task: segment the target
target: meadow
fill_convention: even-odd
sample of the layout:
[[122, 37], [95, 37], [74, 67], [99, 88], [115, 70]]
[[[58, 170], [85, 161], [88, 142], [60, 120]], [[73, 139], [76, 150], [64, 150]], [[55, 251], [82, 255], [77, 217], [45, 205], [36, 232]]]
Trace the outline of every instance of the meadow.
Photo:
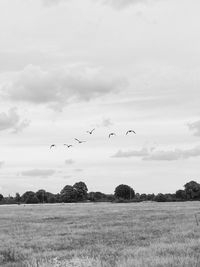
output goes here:
[[0, 206], [0, 266], [5, 267], [69, 267], [141, 267], [169, 267], [171, 266], [190, 267], [200, 266], [200, 226], [197, 225], [194, 214], [200, 211], [200, 202], [187, 202], [165, 203], [144, 202], [142, 203], [115, 204], [109, 203], [87, 203], [69, 204], [13, 205], [8, 206], [4, 205]]

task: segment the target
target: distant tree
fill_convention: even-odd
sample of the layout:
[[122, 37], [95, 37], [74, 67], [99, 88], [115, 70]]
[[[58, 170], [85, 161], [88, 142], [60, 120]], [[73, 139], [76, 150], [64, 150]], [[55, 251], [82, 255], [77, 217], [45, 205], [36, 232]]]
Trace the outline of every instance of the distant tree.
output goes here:
[[156, 195], [154, 199], [154, 201], [161, 202], [166, 202], [167, 200], [165, 195], [161, 193], [160, 193]]
[[168, 194], [164, 194], [165, 200], [167, 202], [169, 202], [176, 201], [176, 197], [175, 194], [166, 193]]
[[130, 199], [133, 199], [135, 197], [135, 193], [133, 189], [129, 186], [124, 184], [121, 184], [115, 188], [115, 190], [114, 194], [116, 198], [121, 199], [119, 198], [128, 200]]
[[143, 201], [147, 201], [147, 194], [144, 193], [140, 195], [140, 200]]
[[43, 189], [41, 189], [37, 191], [36, 194], [37, 197], [40, 203], [46, 203], [47, 201], [47, 195], [45, 190]]
[[67, 185], [61, 190], [61, 191], [60, 195], [61, 201], [66, 203], [70, 202], [74, 202], [77, 201], [77, 193], [73, 186]]
[[62, 202], [61, 197], [61, 195], [62, 194], [58, 193], [54, 195], [55, 197], [55, 202], [57, 203], [61, 203]]
[[16, 193], [15, 198], [15, 202], [19, 204], [21, 200], [20, 194], [18, 193]]
[[56, 202], [56, 198], [55, 195], [49, 192], [46, 192], [47, 202], [48, 203], [55, 203]]
[[112, 194], [106, 194], [106, 200], [110, 202], [111, 202], [115, 200], [115, 196]]
[[27, 203], [27, 199], [32, 199], [35, 195], [36, 194], [32, 191], [26, 191], [22, 196], [21, 198], [22, 202]]
[[186, 200], [187, 198], [187, 196], [185, 190], [177, 190], [175, 194], [177, 200]]
[[186, 194], [187, 199], [190, 200], [200, 199], [200, 184], [194, 181], [189, 181], [191, 182], [186, 183], [184, 186]]
[[106, 195], [100, 192], [91, 192], [89, 193], [88, 194], [88, 200], [96, 202], [94, 201], [106, 201]]
[[147, 194], [147, 200], [149, 201], [153, 201], [155, 197], [155, 194]]
[[78, 182], [74, 184], [73, 187], [75, 189], [77, 197], [77, 201], [83, 201], [87, 199], [87, 193], [88, 189], [85, 183], [83, 182]]
[[1, 193], [0, 196], [0, 203], [4, 198], [2, 194]]
[[25, 202], [27, 204], [35, 204], [39, 203], [39, 199], [37, 198], [36, 194], [32, 194], [34, 195], [29, 195]]

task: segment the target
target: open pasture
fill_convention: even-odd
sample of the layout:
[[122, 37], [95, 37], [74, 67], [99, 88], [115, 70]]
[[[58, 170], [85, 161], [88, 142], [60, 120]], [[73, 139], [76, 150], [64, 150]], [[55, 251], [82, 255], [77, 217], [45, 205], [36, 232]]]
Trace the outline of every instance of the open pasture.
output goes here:
[[172, 266], [191, 267], [200, 266], [200, 226], [197, 226], [194, 214], [200, 210], [200, 202], [186, 202], [184, 203], [136, 203], [122, 204], [100, 203], [95, 204], [91, 203], [71, 204], [31, 205], [26, 205], [0, 206], [0, 266], [9, 267], [61, 267], [65, 266], [74, 267], [109, 267], [113, 266], [122, 267], [167, 267]]

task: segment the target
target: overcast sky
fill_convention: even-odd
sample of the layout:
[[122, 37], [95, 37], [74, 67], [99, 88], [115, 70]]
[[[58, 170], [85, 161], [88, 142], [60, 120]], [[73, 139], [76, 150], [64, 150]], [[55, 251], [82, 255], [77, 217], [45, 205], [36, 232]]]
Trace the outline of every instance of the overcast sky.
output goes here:
[[[200, 93], [200, 2], [195, 0], [53, 0], [0, 0], [0, 188], [0, 192], [4, 195], [22, 193], [28, 190], [35, 191], [42, 188], [53, 193], [59, 192], [65, 185], [83, 181], [87, 184], [89, 191], [101, 191], [107, 193], [113, 193], [115, 187], [122, 183], [132, 186], [136, 192], [143, 193], [174, 192], [190, 180], [200, 181], [200, 111], [199, 107]], [[78, 145], [73, 138], [86, 139], [86, 143]], [[124, 135], [129, 128], [135, 130], [137, 134]], [[116, 136], [108, 139], [109, 132], [115, 132]], [[69, 149], [63, 146], [64, 143], [75, 145]], [[92, 136], [85, 132], [95, 128]], [[51, 144], [57, 144], [56, 148], [49, 149]]]

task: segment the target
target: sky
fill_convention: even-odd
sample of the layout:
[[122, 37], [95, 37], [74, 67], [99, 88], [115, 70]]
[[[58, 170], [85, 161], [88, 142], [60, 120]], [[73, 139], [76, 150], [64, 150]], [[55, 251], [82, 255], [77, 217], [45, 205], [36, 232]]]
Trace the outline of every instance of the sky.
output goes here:
[[[200, 4], [199, 0], [104, 0], [0, 0], [0, 188], [2, 195], [13, 195], [17, 192], [36, 191], [42, 188], [53, 193], [58, 193], [67, 184], [72, 185], [76, 182], [83, 181], [87, 184], [89, 191], [101, 191], [107, 193], [113, 193], [116, 186], [123, 183], [131, 186], [136, 192], [143, 193], [173, 192], [182, 188], [187, 181], [194, 180], [199, 182], [200, 170], [200, 111], [199, 107], [200, 91], [200, 18], [199, 14]], [[87, 141], [79, 145], [73, 138]], [[125, 134], [128, 129], [133, 129], [136, 133]], [[108, 135], [112, 132], [117, 134], [109, 139]], [[91, 135], [85, 131], [96, 129]], [[68, 149], [64, 143], [74, 145]], [[50, 149], [50, 144], [57, 144], [54, 148]]]

